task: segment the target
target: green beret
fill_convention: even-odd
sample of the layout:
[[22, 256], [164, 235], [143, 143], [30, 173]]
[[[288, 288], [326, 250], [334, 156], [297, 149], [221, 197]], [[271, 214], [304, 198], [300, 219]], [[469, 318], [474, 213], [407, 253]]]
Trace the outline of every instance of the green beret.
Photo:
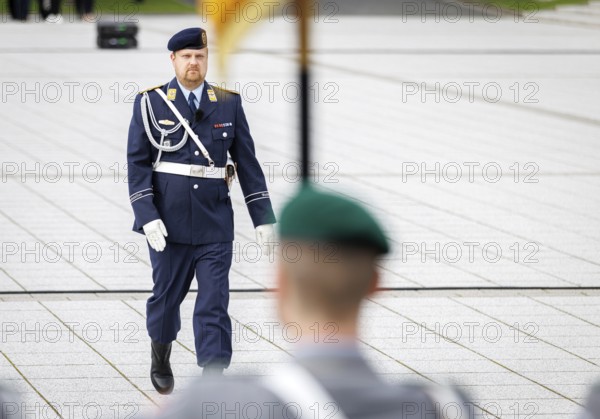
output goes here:
[[287, 240], [291, 239], [328, 242], [360, 246], [375, 250], [377, 254], [385, 254], [389, 252], [389, 243], [381, 227], [362, 205], [353, 200], [348, 199], [339, 195], [319, 190], [315, 187], [307, 185], [302, 187], [298, 193], [286, 204], [281, 213], [278, 224], [280, 237]]

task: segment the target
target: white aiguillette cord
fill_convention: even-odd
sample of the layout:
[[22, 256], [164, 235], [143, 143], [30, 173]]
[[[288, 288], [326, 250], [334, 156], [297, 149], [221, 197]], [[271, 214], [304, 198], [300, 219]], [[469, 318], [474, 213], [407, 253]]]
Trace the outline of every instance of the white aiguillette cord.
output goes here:
[[208, 161], [210, 166], [214, 166], [214, 162], [211, 158], [208, 152], [204, 146], [200, 141], [196, 134], [191, 128], [188, 123], [174, 105], [160, 88], [153, 89], [158, 93], [168, 106], [175, 115], [182, 125], [186, 130], [201, 151], [204, 156]]
[[298, 418], [305, 419], [310, 419], [314, 418], [323, 419], [347, 419], [347, 417], [341, 410], [339, 406], [331, 397], [319, 382], [310, 373], [300, 366], [294, 363], [289, 363], [279, 369], [277, 375], [265, 376], [259, 381], [263, 386], [281, 399], [286, 404], [294, 404], [299, 407]]

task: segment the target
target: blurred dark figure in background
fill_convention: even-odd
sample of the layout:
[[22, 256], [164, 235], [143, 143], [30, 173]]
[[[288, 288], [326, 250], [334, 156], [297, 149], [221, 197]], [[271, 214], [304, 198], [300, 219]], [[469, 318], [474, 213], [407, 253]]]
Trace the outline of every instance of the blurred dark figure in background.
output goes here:
[[62, 23], [62, 18], [60, 8], [60, 0], [38, 0], [39, 9], [41, 17], [45, 20], [50, 23]]
[[75, 4], [76, 10], [82, 20], [92, 22], [94, 19], [93, 11], [94, 9], [94, 0], [75, 0]]
[[580, 414], [576, 419], [600, 419], [600, 383], [596, 383], [591, 389], [586, 399], [585, 407], [585, 411]]
[[29, 0], [8, 0], [8, 6], [11, 17], [15, 20], [26, 21], [29, 13], [29, 4], [30, 4]]
[[[38, 0], [38, 8], [41, 18], [50, 23], [62, 23], [62, 17], [60, 11], [60, 0]], [[30, 0], [8, 0], [8, 6], [12, 18], [16, 20], [26, 21], [29, 14]]]
[[361, 302], [375, 292], [379, 277], [378, 258], [389, 251], [389, 244], [380, 226], [365, 209], [352, 200], [305, 186], [286, 206], [281, 214], [279, 226], [281, 240], [277, 274], [279, 291], [277, 297], [279, 318], [285, 323], [278, 326], [291, 325], [301, 337], [294, 350], [295, 362], [282, 364], [277, 375], [254, 379], [247, 377], [208, 379], [203, 377], [162, 411], [160, 418], [187, 419], [205, 417], [256, 417], [273, 419], [285, 417], [330, 419], [361, 418], [395, 419], [402, 418], [443, 418], [442, 412], [453, 410], [451, 417], [471, 418], [472, 407], [456, 392], [450, 389], [428, 388], [415, 385], [391, 385], [380, 379], [359, 352], [358, 324]]

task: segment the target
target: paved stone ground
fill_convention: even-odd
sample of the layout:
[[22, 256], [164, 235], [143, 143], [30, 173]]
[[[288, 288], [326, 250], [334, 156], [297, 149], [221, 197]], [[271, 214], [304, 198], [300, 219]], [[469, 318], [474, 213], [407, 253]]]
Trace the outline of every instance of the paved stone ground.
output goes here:
[[[600, 281], [600, 180], [598, 168], [600, 38], [597, 27], [515, 16], [433, 16], [420, 9], [413, 17], [376, 17], [320, 16], [314, 32], [314, 177], [321, 185], [359, 198], [385, 221], [396, 249], [383, 263], [385, 287], [595, 287]], [[40, 417], [95, 417], [95, 407], [103, 417], [127, 417], [156, 407], [166, 400], [154, 392], [148, 378], [148, 341], [144, 325], [144, 293], [125, 293], [150, 288], [150, 270], [145, 240], [130, 231], [132, 220], [125, 177], [125, 148], [132, 98], [138, 90], [170, 80], [171, 71], [164, 45], [172, 31], [199, 23], [191, 17], [140, 17], [140, 49], [133, 51], [99, 51], [94, 48], [95, 26], [68, 20], [63, 25], [1, 22], [0, 33], [2, 95], [0, 235], [2, 247], [0, 270], [0, 315], [2, 326], [0, 378], [20, 393], [19, 414]], [[588, 386], [600, 377], [598, 291], [581, 289], [516, 291], [384, 291], [364, 306], [362, 348], [377, 370], [391, 381], [456, 381], [470, 393], [483, 417], [572, 417], [579, 408]], [[228, 87], [240, 90], [277, 210], [298, 185], [296, 102], [293, 27], [282, 18], [256, 28], [232, 60]], [[273, 287], [272, 265], [256, 253], [250, 221], [238, 186], [234, 191], [237, 250], [231, 280], [236, 353], [230, 373], [267, 374], [291, 356], [294, 329], [275, 322], [272, 294], [236, 291]], [[184, 325], [173, 357], [179, 388], [198, 373], [194, 357], [190, 315], [193, 299], [183, 303]], [[9, 295], [21, 291], [69, 291], [73, 294]], [[221, 82], [213, 67], [208, 78]], [[97, 291], [117, 294], [82, 294]]]

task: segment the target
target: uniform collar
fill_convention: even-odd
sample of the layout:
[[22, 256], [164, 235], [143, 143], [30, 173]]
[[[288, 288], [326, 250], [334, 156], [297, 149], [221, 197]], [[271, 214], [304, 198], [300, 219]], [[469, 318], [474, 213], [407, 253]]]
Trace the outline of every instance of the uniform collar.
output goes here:
[[191, 92], [193, 92], [199, 105], [201, 100], [205, 82], [204, 82], [197, 88], [192, 91], [188, 90], [176, 79], [180, 90], [184, 94], [186, 102], [188, 102], [188, 99]]
[[174, 77], [167, 86], [167, 93], [170, 88], [180, 91], [175, 94], [174, 104], [185, 119], [192, 122], [192, 127], [196, 124], [209, 117], [216, 109], [218, 105], [217, 100], [218, 97], [210, 84], [205, 80], [202, 86], [195, 90], [194, 93], [199, 102], [198, 106], [198, 110], [202, 117], [198, 120], [192, 113], [188, 103], [189, 91], [180, 84], [176, 77]]
[[303, 359], [319, 357], [339, 357], [362, 358], [358, 348], [358, 344], [355, 339], [343, 337], [336, 337], [336, 342], [328, 343], [321, 342], [317, 343], [306, 341], [297, 343], [295, 357], [299, 359]]

